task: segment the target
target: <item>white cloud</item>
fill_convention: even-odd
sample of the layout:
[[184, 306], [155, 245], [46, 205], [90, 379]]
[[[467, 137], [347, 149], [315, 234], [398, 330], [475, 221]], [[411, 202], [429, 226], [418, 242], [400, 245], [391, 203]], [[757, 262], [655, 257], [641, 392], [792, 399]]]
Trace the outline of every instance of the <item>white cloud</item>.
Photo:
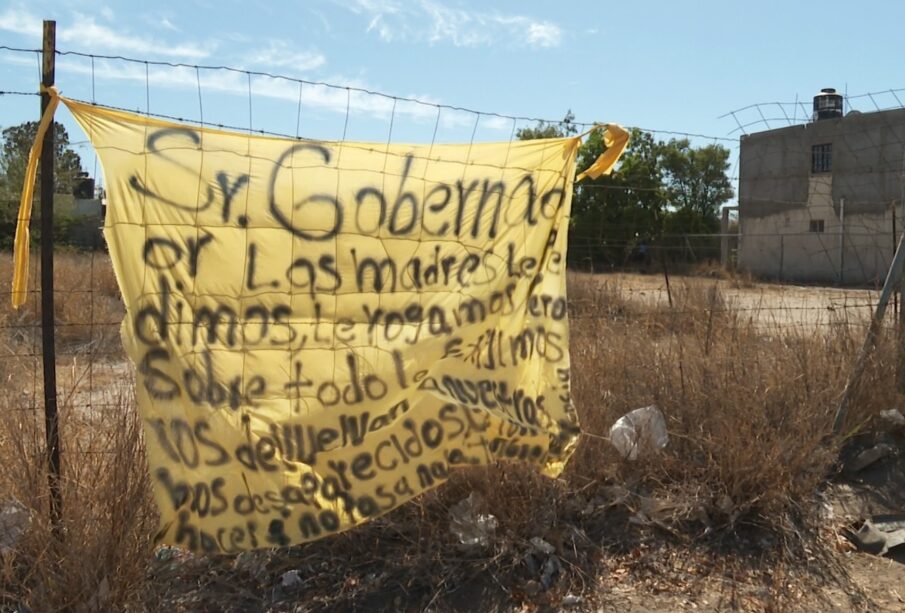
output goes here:
[[78, 43], [80, 47], [91, 49], [106, 49], [138, 54], [155, 54], [164, 56], [191, 59], [200, 59], [210, 56], [210, 51], [193, 43], [170, 43], [120, 32], [115, 29], [97, 23], [93, 16], [76, 13], [71, 26], [62, 29], [58, 37], [62, 42], [70, 44]]
[[0, 16], [0, 29], [7, 31], [18, 33], [25, 36], [42, 36], [42, 28], [41, 21], [20, 9], [9, 9]]
[[[371, 93], [363, 90], [375, 91], [373, 86], [360, 80], [334, 76], [329, 79], [332, 86], [303, 82], [301, 101], [299, 97], [299, 83], [290, 79], [253, 76], [252, 81], [252, 96], [280, 100], [312, 109], [344, 114], [348, 108], [350, 112], [386, 121], [393, 115], [412, 121], [431, 124], [438, 121], [438, 101], [424, 95], [406, 96], [419, 102], [398, 99]], [[203, 96], [213, 93], [233, 95], [248, 99], [248, 78], [244, 73], [222, 70], [202, 70], [198, 74], [193, 68], [185, 67], [150, 66], [146, 77], [145, 66], [121, 61], [99, 59], [95, 61], [93, 77], [99, 81], [105, 80], [136, 83], [143, 88], [147, 80], [152, 90], [163, 88], [196, 92], [200, 83]], [[473, 113], [444, 108], [439, 113], [440, 125], [450, 128], [472, 128], [477, 118]], [[61, 57], [57, 62], [57, 71], [69, 74], [92, 75], [92, 67], [82, 62]], [[478, 117], [481, 128], [509, 133], [513, 127], [511, 119], [482, 115]]]
[[480, 127], [491, 130], [500, 131], [509, 131], [514, 132], [516, 127], [514, 122], [511, 118], [496, 116], [482, 116]]
[[541, 23], [533, 22], [528, 25], [528, 41], [532, 46], [543, 47], [555, 47], [559, 45], [561, 40], [562, 32], [560, 28], [554, 24], [546, 22]]
[[293, 49], [288, 42], [280, 40], [271, 40], [267, 48], [250, 52], [248, 62], [252, 65], [284, 67], [293, 69], [297, 71], [305, 71], [319, 68], [327, 62], [323, 54], [313, 51], [298, 51]]
[[351, 10], [356, 13], [380, 13], [393, 14], [401, 12], [402, 8], [400, 4], [392, 0], [353, 0], [350, 2], [342, 2], [342, 4]]
[[384, 21], [382, 15], [378, 14], [373, 17], [366, 28], [366, 32], [376, 31], [382, 40], [390, 43], [396, 37], [393, 28]]
[[315, 10], [308, 7], [308, 13], [318, 19], [321, 26], [321, 30], [325, 33], [330, 33], [333, 29], [329, 21], [325, 15], [320, 11]]
[[[369, 85], [357, 80], [332, 78], [333, 87], [305, 82], [302, 86], [301, 104], [306, 107], [345, 114], [347, 107], [352, 112], [365, 114], [380, 119], [388, 119], [392, 113], [419, 121], [436, 120], [437, 108], [428, 105], [398, 100], [395, 107], [391, 98], [345, 88], [369, 89]], [[202, 92], [213, 92], [248, 97], [248, 78], [244, 73], [221, 70], [203, 70], [196, 74], [194, 68], [158, 66], [151, 65], [147, 74], [147, 81], [152, 89], [165, 88], [196, 91], [200, 83]], [[254, 76], [252, 80], [252, 96], [283, 100], [295, 104], [299, 104], [299, 83], [288, 79]], [[95, 61], [94, 78], [101, 80], [128, 81], [140, 83], [143, 88], [146, 81], [145, 66], [137, 64], [103, 59]], [[61, 58], [57, 63], [57, 70], [72, 74], [91, 75], [92, 68], [84, 63]]]
[[102, 6], [99, 11], [102, 17], [108, 21], [113, 21], [114, 17], [114, 13], [112, 9], [107, 6]]
[[178, 27], [171, 22], [167, 17], [160, 17], [159, 23], [163, 28], [172, 31], [177, 32], [182, 31]]
[[562, 29], [551, 21], [538, 20], [528, 16], [468, 10], [449, 6], [437, 0], [417, 0], [405, 5], [389, 0], [335, 0], [342, 6], [356, 14], [364, 16], [369, 20], [365, 32], [373, 32], [386, 42], [406, 40], [434, 43], [448, 43], [462, 47], [488, 46], [501, 42], [538, 48], [558, 47], [562, 38]]
[[[152, 55], [195, 60], [208, 57], [213, 45], [200, 46], [191, 42], [173, 43], [128, 33], [128, 31], [98, 23], [93, 16], [74, 12], [71, 19], [58, 23], [57, 38], [58, 42], [78, 48], [101, 52], [118, 52], [142, 55]], [[0, 29], [32, 37], [41, 37], [42, 23], [40, 19], [22, 8], [10, 8], [0, 15]]]

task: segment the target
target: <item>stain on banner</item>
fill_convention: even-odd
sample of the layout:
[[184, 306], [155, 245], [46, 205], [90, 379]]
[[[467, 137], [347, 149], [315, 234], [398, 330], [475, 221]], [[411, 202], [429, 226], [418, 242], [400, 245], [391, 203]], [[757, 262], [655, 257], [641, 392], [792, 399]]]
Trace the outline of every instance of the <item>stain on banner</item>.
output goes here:
[[578, 138], [425, 146], [279, 139], [182, 125], [62, 99], [87, 133], [101, 160], [107, 189], [105, 233], [127, 311], [121, 332], [126, 350], [136, 367], [138, 400], [146, 434], [149, 462], [162, 521], [159, 540], [196, 551], [229, 552], [306, 542], [345, 530], [391, 510], [446, 480], [452, 469], [503, 460], [532, 462], [552, 477], [560, 473], [574, 446], [580, 428], [570, 400], [569, 332], [566, 305], [566, 243]]

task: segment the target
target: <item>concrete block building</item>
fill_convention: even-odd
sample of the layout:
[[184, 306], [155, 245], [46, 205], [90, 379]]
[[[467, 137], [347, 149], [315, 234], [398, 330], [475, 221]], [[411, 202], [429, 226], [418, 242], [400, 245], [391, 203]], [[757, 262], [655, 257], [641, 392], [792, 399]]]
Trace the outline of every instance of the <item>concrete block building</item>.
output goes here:
[[896, 237], [905, 227], [905, 109], [843, 114], [844, 99], [832, 89], [824, 89], [815, 97], [812, 122], [745, 135], [741, 138], [739, 170], [739, 266], [759, 276], [790, 281], [853, 284], [875, 284], [883, 282], [894, 252]]

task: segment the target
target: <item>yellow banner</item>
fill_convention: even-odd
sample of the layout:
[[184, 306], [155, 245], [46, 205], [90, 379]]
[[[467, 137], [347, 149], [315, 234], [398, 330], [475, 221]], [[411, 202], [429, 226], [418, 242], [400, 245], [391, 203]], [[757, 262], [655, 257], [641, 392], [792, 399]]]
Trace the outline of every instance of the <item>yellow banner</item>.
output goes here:
[[501, 459], [534, 462], [548, 475], [558, 475], [573, 449], [580, 428], [569, 397], [569, 358], [565, 255], [578, 138], [430, 146], [277, 139], [175, 124], [65, 100], [101, 157], [107, 190], [106, 237], [127, 310], [121, 336], [137, 370], [139, 403], [146, 434], [150, 468], [162, 517], [161, 540], [197, 551], [228, 552], [305, 542], [338, 532], [385, 513], [446, 480], [451, 470]]

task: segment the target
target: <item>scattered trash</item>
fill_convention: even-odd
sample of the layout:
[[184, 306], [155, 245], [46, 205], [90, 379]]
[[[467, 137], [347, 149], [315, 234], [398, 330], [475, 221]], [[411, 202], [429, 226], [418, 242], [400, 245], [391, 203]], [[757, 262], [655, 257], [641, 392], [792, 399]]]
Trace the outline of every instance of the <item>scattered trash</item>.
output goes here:
[[845, 472], [851, 475], [862, 471], [878, 461], [895, 453], [895, 449], [892, 445], [885, 443], [879, 443], [860, 452], [845, 466]]
[[624, 459], [635, 460], [639, 457], [639, 452], [644, 452], [665, 448], [669, 442], [665, 419], [661, 411], [656, 406], [653, 405], [636, 409], [619, 418], [610, 429], [610, 441]]
[[583, 603], [583, 597], [579, 595], [576, 595], [569, 593], [562, 600], [561, 604], [564, 606], [574, 606]]
[[498, 525], [497, 519], [493, 514], [477, 513], [476, 506], [479, 498], [473, 491], [469, 496], [450, 508], [450, 530], [459, 540], [462, 545], [471, 546], [485, 546], [489, 544]]
[[716, 500], [715, 505], [716, 510], [726, 518], [729, 520], [730, 524], [734, 524], [740, 515], [741, 514], [741, 510], [729, 495], [724, 493]]
[[879, 556], [883, 556], [891, 549], [905, 544], [905, 514], [896, 514], [894, 515], [878, 515], [866, 520], [860, 529], [856, 532], [846, 531], [845, 536], [861, 550]]
[[98, 586], [98, 587], [94, 594], [88, 599], [87, 604], [88, 610], [92, 610], [99, 611], [107, 609], [109, 604], [110, 592], [109, 582], [106, 576], [104, 576]]
[[247, 575], [262, 583], [271, 579], [271, 574], [268, 570], [268, 560], [269, 553], [265, 550], [252, 550], [241, 552], [235, 556], [232, 565], [233, 571]]
[[879, 415], [881, 419], [889, 425], [897, 427], [905, 427], [905, 416], [898, 409], [890, 409], [888, 410], [881, 411]]
[[556, 550], [555, 546], [539, 537], [532, 537], [529, 542], [531, 546], [525, 554], [523, 559], [529, 574], [538, 578], [540, 587], [545, 591], [555, 584], [555, 578], [560, 572], [562, 567], [558, 557], [553, 554]]
[[286, 572], [281, 575], [281, 585], [283, 588], [287, 588], [291, 589], [300, 585], [302, 581], [298, 570], [291, 570]]
[[29, 526], [31, 521], [31, 514], [29, 509], [15, 499], [11, 499], [0, 505], [0, 553], [5, 554], [12, 550], [15, 546], [19, 539]]
[[559, 573], [561, 569], [561, 565], [557, 557], [550, 555], [545, 562], [541, 575], [540, 582], [545, 591], [554, 585], [554, 579]]
[[552, 555], [555, 551], [555, 547], [551, 544], [544, 540], [538, 537], [531, 537], [530, 542], [538, 552], [548, 555]]

